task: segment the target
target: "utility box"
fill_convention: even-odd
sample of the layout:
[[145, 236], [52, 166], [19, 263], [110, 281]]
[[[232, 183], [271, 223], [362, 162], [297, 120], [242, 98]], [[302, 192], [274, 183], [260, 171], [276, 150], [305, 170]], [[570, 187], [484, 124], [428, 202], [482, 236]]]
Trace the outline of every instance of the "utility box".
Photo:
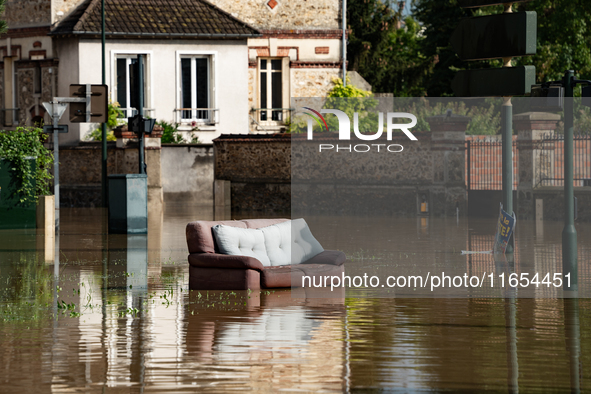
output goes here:
[[[19, 186], [19, 182], [16, 174], [13, 169], [13, 164], [6, 159], [0, 158], [0, 229], [36, 229], [36, 204], [34, 201], [20, 202], [21, 195], [17, 193]], [[30, 158], [28, 161], [30, 165], [31, 173], [35, 175], [36, 163], [35, 158]], [[35, 179], [32, 178], [33, 186], [31, 187], [35, 188]]]
[[147, 234], [147, 217], [148, 213], [147, 208], [147, 174], [117, 174], [108, 176], [109, 185], [109, 233], [122, 234]]

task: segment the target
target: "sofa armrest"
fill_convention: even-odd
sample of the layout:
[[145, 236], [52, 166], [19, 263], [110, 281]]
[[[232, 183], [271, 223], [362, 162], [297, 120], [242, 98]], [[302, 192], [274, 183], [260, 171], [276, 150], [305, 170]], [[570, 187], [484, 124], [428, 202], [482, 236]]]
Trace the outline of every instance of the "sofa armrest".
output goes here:
[[301, 264], [327, 264], [339, 266], [343, 265], [346, 260], [346, 255], [340, 251], [326, 250], [307, 260]]
[[222, 268], [245, 269], [253, 269], [259, 271], [263, 270], [263, 264], [257, 259], [249, 256], [227, 255], [215, 253], [193, 253], [188, 256], [189, 265], [196, 267], [209, 268]]

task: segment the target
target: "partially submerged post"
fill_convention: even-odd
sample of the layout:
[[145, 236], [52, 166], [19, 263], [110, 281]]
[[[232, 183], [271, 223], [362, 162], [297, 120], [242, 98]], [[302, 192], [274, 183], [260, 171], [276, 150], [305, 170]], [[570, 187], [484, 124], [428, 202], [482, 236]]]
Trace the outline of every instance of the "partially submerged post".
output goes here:
[[[452, 87], [456, 96], [465, 97], [483, 96], [504, 97], [501, 115], [502, 152], [502, 177], [503, 207], [510, 215], [513, 211], [512, 112], [511, 97], [529, 93], [535, 81], [535, 67], [531, 66], [512, 67], [511, 61], [512, 57], [534, 55], [536, 51], [537, 15], [532, 11], [512, 13], [512, 4], [519, 1], [493, 0], [458, 0], [459, 5], [465, 9], [497, 4], [504, 4], [503, 14], [469, 18], [461, 21], [451, 37], [452, 46], [462, 60], [481, 60], [503, 58], [503, 69], [464, 70], [457, 73], [452, 83]], [[506, 251], [512, 253], [514, 241], [512, 239]]]
[[[574, 71], [570, 70], [565, 72], [563, 83], [565, 90], [564, 117], [564, 190], [565, 222], [562, 234], [562, 251], [564, 290], [571, 291], [578, 291], [577, 233], [574, 224], [574, 201], [573, 178], [573, 96], [573, 89], [575, 84]], [[568, 280], [565, 276], [570, 274]]]

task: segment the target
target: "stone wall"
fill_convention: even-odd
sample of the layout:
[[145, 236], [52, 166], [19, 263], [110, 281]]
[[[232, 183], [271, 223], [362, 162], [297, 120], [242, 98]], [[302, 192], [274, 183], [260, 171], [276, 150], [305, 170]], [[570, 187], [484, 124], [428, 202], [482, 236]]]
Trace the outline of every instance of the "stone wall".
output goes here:
[[4, 18], [10, 28], [21, 27], [44, 26], [50, 25], [59, 21], [69, 14], [78, 4], [82, 3], [83, 0], [6, 0]]
[[318, 0], [314, 1], [298, 0], [209, 0], [213, 4], [254, 27], [258, 29], [335, 29], [340, 27], [341, 0]]
[[[70, 146], [60, 147], [60, 205], [66, 207], [96, 207], [101, 205], [101, 179], [102, 169], [101, 162], [102, 148], [100, 142], [83, 142], [76, 146]], [[160, 139], [161, 135], [156, 134], [146, 140], [157, 140], [157, 142], [147, 141], [144, 157], [146, 165], [148, 178], [148, 196], [150, 204], [156, 202], [161, 203], [163, 199], [162, 194], [163, 185], [162, 180]], [[108, 141], [107, 166], [107, 175], [118, 174], [133, 174], [139, 172], [137, 143], [133, 141], [122, 147], [117, 147], [117, 143]]]
[[58, 22], [65, 17], [74, 10], [77, 6], [83, 2], [83, 0], [52, 0], [52, 23]]
[[[145, 153], [150, 203], [155, 200], [178, 201], [189, 201], [193, 204], [213, 205], [214, 158], [212, 145], [181, 145], [167, 144], [161, 147], [154, 146], [153, 141], [148, 141]], [[77, 146], [60, 147], [60, 169], [61, 205], [67, 207], [90, 207], [101, 206], [101, 144], [97, 142], [84, 142]], [[108, 153], [107, 166], [108, 174], [138, 173], [138, 158], [137, 145], [133, 140], [121, 148], [122, 143], [108, 142]]]
[[244, 135], [236, 136], [224, 135], [215, 140], [215, 179], [238, 181], [243, 180], [265, 181], [270, 180], [285, 182], [289, 182], [291, 178], [291, 134], [276, 134], [274, 135]]
[[323, 68], [319, 69], [307, 68], [305, 69], [293, 69], [291, 74], [293, 82], [292, 87], [292, 97], [326, 97], [329, 91], [332, 89], [333, 85], [332, 81], [336, 78], [341, 78], [341, 70], [334, 68]]
[[276, 134], [274, 135], [262, 135], [222, 136], [214, 140], [215, 156], [214, 173], [215, 179], [231, 181], [231, 201], [233, 210], [253, 211], [268, 210], [283, 212], [289, 212], [291, 199], [291, 134]]
[[51, 12], [52, 0], [6, 0], [4, 18], [10, 28], [18, 27], [39, 26], [49, 25], [52, 23], [51, 16]]
[[[17, 91], [16, 100], [17, 100], [16, 107], [20, 109], [18, 121], [20, 125], [33, 126], [32, 118], [37, 114], [43, 117], [46, 111], [41, 103], [52, 101], [54, 84], [57, 82], [58, 73], [57, 62], [51, 61], [25, 61], [16, 63], [16, 87]], [[41, 76], [41, 89], [40, 93], [35, 93], [34, 79], [37, 66]], [[44, 121], [47, 123], [51, 122], [50, 116], [45, 116]], [[37, 110], [34, 109], [37, 105]]]
[[[465, 129], [468, 122], [465, 117], [453, 117], [449, 120], [434, 116], [430, 120], [432, 133], [414, 133], [419, 141], [411, 141], [403, 135], [395, 135], [390, 142], [384, 138], [370, 143], [382, 146], [380, 152], [363, 153], [355, 147], [354, 141], [340, 141], [333, 135], [328, 134], [309, 142], [304, 135], [279, 134], [265, 135], [222, 136], [215, 140], [215, 180], [231, 181], [232, 207], [233, 211], [270, 210], [287, 212], [302, 211], [331, 214], [348, 213], [370, 213], [408, 215], [415, 215], [419, 213], [422, 201], [428, 203], [428, 213], [435, 215], [456, 215], [456, 206], [463, 215], [467, 210], [466, 189], [464, 173], [465, 153], [464, 147]], [[364, 151], [370, 142], [356, 141]], [[320, 145], [333, 147], [320, 152]], [[395, 153], [396, 147], [403, 146], [403, 152]], [[389, 152], [385, 151], [391, 145], [395, 147]], [[333, 149], [338, 145], [340, 150]]]

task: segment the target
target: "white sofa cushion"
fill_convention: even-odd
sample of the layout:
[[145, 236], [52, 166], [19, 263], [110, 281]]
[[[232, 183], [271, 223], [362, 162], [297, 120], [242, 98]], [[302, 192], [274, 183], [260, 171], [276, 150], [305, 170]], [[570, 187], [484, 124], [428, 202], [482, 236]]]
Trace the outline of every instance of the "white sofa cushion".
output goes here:
[[217, 225], [212, 228], [218, 248], [222, 254], [248, 256], [258, 259], [265, 267], [271, 265], [265, 246], [265, 239], [262, 231], [258, 229], [247, 229], [229, 226]]
[[291, 261], [291, 221], [286, 221], [277, 224], [261, 228], [260, 230], [264, 235], [266, 251], [272, 266], [290, 265]]
[[291, 264], [300, 264], [310, 259], [320, 253], [324, 251], [323, 247], [321, 245], [313, 236], [307, 224], [303, 218], [291, 220]]
[[325, 250], [314, 237], [304, 219], [296, 219], [257, 229], [247, 229], [229, 226], [217, 225], [213, 227], [213, 233], [220, 252], [224, 254], [248, 256], [256, 258], [265, 266], [279, 266], [293, 264], [301, 264]]

